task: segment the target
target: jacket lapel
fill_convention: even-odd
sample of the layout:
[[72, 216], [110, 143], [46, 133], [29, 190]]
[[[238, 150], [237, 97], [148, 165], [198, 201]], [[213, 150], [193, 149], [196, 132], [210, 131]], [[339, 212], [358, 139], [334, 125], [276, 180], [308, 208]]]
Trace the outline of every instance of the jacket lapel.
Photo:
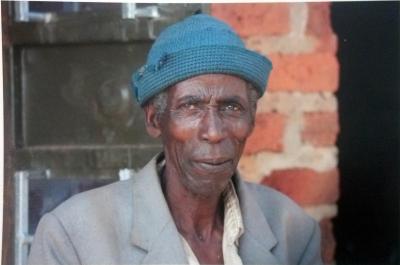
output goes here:
[[[134, 246], [145, 251], [145, 255], [141, 264], [188, 264], [187, 260], [180, 237], [164, 197], [156, 170], [156, 161], [157, 157], [155, 157], [140, 171], [132, 177], [133, 189], [133, 209], [131, 241]], [[281, 264], [271, 252], [277, 241], [262, 211], [252, 193], [239, 176], [235, 176], [235, 180], [239, 197], [245, 230], [240, 239], [239, 246], [239, 254], [242, 260], [243, 264]]]
[[146, 252], [145, 256], [142, 261], [143, 264], [183, 264], [187, 262], [182, 243], [166, 202], [164, 197], [156, 170], [156, 158], [153, 158], [144, 168], [132, 177], [133, 187], [133, 211], [131, 240], [132, 244]]
[[244, 233], [240, 239], [239, 246], [239, 254], [241, 257], [243, 264], [280, 264], [272, 252], [273, 247], [278, 243], [262, 211], [252, 193], [243, 181], [242, 181], [238, 175], [235, 180], [237, 184], [238, 194], [240, 202], [244, 226], [245, 230]]

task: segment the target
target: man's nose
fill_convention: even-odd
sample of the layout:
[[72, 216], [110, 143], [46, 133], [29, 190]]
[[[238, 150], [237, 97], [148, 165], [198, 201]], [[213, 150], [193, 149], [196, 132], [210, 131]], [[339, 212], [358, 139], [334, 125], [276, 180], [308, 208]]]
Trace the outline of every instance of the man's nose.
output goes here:
[[207, 142], [213, 143], [217, 143], [224, 139], [226, 136], [226, 132], [224, 123], [220, 116], [218, 112], [215, 108], [209, 108], [205, 114], [203, 118], [200, 131], [202, 140], [209, 141]]

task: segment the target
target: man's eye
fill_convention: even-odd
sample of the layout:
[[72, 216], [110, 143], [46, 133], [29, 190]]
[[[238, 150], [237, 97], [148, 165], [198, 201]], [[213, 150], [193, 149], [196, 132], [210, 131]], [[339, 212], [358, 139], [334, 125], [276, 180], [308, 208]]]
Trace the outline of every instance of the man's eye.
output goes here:
[[241, 107], [239, 105], [235, 104], [225, 104], [222, 109], [225, 111], [231, 111], [236, 112], [241, 111]]
[[198, 106], [198, 104], [196, 103], [192, 103], [193, 102], [189, 103], [185, 103], [180, 107], [187, 110], [193, 110], [197, 108]]

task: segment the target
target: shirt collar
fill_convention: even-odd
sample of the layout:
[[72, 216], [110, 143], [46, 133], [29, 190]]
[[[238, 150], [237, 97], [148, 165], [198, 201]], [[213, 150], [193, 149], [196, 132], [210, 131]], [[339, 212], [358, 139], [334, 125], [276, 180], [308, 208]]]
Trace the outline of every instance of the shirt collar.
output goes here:
[[[239, 199], [236, 192], [234, 183], [231, 179], [227, 186], [222, 195], [224, 203], [224, 223], [223, 246], [223, 250], [224, 260], [232, 262], [236, 264], [242, 264], [239, 256], [237, 251], [239, 246], [239, 239], [244, 232], [244, 228], [242, 215], [240, 207]], [[186, 255], [190, 264], [199, 264], [199, 263], [195, 255], [191, 249], [185, 238], [181, 234], [180, 238], [181, 237]], [[165, 163], [165, 159], [162, 154], [156, 162], [157, 175], [161, 176], [164, 169]]]
[[234, 244], [238, 247], [240, 236], [244, 233], [244, 228], [242, 216], [239, 201], [232, 179], [228, 185], [223, 194], [224, 206], [224, 237], [226, 236], [227, 243]]
[[[243, 234], [244, 230], [243, 220], [238, 196], [237, 195], [234, 184], [231, 179], [228, 185], [222, 194], [224, 203], [224, 238], [228, 243], [232, 244], [239, 245], [239, 237]], [[156, 163], [157, 173], [159, 177], [161, 176], [165, 166], [165, 158], [163, 154], [159, 156], [159, 157]]]

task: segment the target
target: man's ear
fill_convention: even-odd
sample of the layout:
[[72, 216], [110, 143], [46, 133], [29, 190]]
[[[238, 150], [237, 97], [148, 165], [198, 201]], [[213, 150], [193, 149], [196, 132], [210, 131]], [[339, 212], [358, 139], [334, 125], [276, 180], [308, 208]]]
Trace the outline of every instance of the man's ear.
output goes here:
[[155, 107], [151, 103], [144, 106], [145, 117], [145, 121], [146, 129], [149, 135], [155, 138], [158, 138], [161, 134], [159, 115], [158, 115]]

